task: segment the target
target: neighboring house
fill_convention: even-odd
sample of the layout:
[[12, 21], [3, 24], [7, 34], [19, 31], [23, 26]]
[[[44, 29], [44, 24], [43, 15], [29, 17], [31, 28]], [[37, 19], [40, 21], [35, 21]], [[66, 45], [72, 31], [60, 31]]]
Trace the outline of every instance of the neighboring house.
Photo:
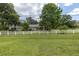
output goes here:
[[[28, 30], [29, 31], [35, 31], [39, 30], [39, 24], [30, 24]], [[20, 26], [14, 26], [16, 27], [13, 26], [9, 27], [9, 30], [13, 31], [11, 30], [15, 31], [13, 30], [20, 31], [22, 30], [22, 27]]]
[[30, 24], [28, 30], [33, 31], [39, 30], [39, 24]]
[[21, 26], [9, 26], [9, 30], [12, 31], [16, 31], [14, 30], [18, 31], [21, 31]]

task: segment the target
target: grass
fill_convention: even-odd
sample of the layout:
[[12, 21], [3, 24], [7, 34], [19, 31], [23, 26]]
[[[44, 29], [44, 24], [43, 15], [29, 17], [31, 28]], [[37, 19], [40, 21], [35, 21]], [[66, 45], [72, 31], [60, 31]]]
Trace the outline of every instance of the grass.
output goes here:
[[79, 34], [45, 34], [41, 33], [43, 34], [33, 34], [19, 35], [14, 36], [16, 35], [10, 35], [8, 36], [4, 35], [0, 36], [0, 56], [58, 56], [56, 55], [61, 56], [79, 56]]

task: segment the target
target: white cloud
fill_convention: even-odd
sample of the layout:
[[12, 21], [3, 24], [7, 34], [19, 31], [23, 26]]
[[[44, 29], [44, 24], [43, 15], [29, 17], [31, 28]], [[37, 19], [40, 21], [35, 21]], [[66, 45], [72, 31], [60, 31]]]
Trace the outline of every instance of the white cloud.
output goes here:
[[72, 11], [68, 13], [66, 14], [73, 15], [79, 15], [79, 8], [76, 8], [72, 10]]
[[13, 3], [15, 7], [16, 6], [21, 6], [21, 4], [19, 3]]
[[73, 4], [74, 3], [64, 3], [64, 6], [69, 6]]
[[42, 7], [44, 6], [44, 2], [43, 4], [37, 3], [14, 3], [14, 7], [17, 13], [22, 17], [23, 16], [27, 17], [30, 16], [34, 18], [38, 18], [41, 13]]

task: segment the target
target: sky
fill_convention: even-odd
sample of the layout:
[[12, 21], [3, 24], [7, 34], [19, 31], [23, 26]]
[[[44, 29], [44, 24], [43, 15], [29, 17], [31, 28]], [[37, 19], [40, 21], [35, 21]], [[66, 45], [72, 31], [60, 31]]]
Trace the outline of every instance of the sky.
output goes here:
[[[20, 14], [20, 19], [23, 20], [27, 19], [25, 18], [31, 16], [32, 18], [38, 21], [40, 20], [38, 19], [41, 14], [42, 8], [43, 7], [45, 3], [14, 3], [14, 8], [18, 14], [19, 16]], [[63, 11], [62, 14], [67, 14], [71, 15], [73, 20], [79, 20], [79, 3], [55, 3], [56, 5], [60, 7]]]

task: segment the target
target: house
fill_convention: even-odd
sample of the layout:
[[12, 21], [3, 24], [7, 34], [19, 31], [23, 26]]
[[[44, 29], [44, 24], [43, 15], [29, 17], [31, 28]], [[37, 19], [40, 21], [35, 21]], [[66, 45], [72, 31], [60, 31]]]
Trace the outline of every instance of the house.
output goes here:
[[33, 31], [39, 30], [39, 24], [30, 24], [28, 30]]

